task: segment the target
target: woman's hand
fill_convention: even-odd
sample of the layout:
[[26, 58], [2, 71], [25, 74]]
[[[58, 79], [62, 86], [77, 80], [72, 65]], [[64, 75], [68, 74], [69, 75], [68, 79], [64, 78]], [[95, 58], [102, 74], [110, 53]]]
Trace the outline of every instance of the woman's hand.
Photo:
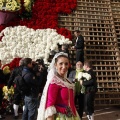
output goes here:
[[83, 83], [83, 81], [81, 79], [80, 82], [81, 86]]
[[77, 79], [73, 79], [72, 83], [73, 82], [74, 83], [78, 81]]
[[49, 120], [54, 120], [54, 115], [50, 116], [46, 119]]

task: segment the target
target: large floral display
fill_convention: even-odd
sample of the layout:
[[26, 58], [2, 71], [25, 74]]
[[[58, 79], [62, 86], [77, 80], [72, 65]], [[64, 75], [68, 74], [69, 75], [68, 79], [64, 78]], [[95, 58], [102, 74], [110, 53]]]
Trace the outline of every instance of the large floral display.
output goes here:
[[[57, 44], [70, 44], [71, 42], [71, 32], [68, 30], [64, 28], [59, 28], [58, 23], [58, 14], [70, 14], [76, 7], [76, 0], [34, 0], [36, 1], [30, 0], [11, 0], [11, 3], [8, 4], [9, 0], [2, 0], [0, 3], [0, 9], [2, 14], [9, 13], [8, 14], [12, 12], [12, 13], [17, 15], [15, 18], [8, 22], [4, 24], [1, 23], [0, 28], [0, 41], [1, 39], [0, 46], [0, 59], [2, 60], [3, 64], [6, 64], [10, 62], [15, 58], [29, 57], [33, 59], [44, 58], [45, 63], [49, 62], [48, 61], [49, 55], [52, 50], [56, 50], [56, 52], [58, 48]], [[3, 18], [1, 17], [0, 17], [1, 20]], [[12, 6], [13, 4], [14, 2], [14, 6]]]

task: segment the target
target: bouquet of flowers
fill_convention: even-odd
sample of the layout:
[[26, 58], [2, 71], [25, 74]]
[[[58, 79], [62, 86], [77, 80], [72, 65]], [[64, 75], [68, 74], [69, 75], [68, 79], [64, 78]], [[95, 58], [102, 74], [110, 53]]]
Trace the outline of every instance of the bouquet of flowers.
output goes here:
[[10, 73], [10, 67], [9, 66], [5, 66], [3, 69], [3, 72], [5, 75]]
[[14, 91], [14, 87], [12, 85], [10, 89], [6, 88], [8, 87], [6, 86], [3, 87], [3, 91], [4, 99], [5, 99], [9, 101], [11, 98], [12, 96], [13, 98]]
[[8, 113], [12, 113], [13, 107], [12, 108], [13, 102], [12, 104], [13, 100], [14, 88], [12, 85], [10, 89], [7, 88], [7, 86], [4, 86], [3, 89], [3, 94], [4, 98], [3, 96], [2, 107], [3, 111]]
[[[78, 77], [78, 81], [83, 80], [83, 81], [90, 80], [91, 79], [91, 75], [87, 73], [81, 72], [79, 72]], [[83, 93], [84, 95], [85, 91], [85, 86], [82, 85], [81, 88], [81, 93]]]

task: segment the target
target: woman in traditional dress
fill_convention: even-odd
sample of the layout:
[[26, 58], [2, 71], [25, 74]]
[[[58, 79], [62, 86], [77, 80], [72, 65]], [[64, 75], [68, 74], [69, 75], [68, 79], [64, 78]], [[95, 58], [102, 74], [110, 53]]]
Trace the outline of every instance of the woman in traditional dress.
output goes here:
[[55, 55], [50, 65], [48, 73], [47, 80], [41, 99], [40, 106], [38, 110], [38, 113], [37, 120], [80, 120], [79, 116], [76, 110], [74, 102], [74, 85], [66, 78], [68, 69], [69, 67], [69, 61], [68, 56], [66, 53], [60, 52]]

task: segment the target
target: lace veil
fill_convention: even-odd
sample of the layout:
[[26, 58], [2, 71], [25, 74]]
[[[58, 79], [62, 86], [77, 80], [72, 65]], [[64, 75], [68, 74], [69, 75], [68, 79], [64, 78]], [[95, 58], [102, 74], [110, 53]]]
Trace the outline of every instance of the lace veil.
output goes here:
[[68, 54], [63, 52], [59, 52], [58, 54], [57, 52], [52, 60], [52, 62], [51, 62], [49, 67], [48, 70], [47, 81], [42, 94], [39, 108], [38, 109], [38, 113], [37, 120], [45, 120], [45, 108], [47, 96], [47, 93], [49, 85], [50, 84], [52, 79], [56, 74], [57, 72], [56, 73], [55, 63], [55, 59], [60, 56], [63, 55], [68, 57]]

